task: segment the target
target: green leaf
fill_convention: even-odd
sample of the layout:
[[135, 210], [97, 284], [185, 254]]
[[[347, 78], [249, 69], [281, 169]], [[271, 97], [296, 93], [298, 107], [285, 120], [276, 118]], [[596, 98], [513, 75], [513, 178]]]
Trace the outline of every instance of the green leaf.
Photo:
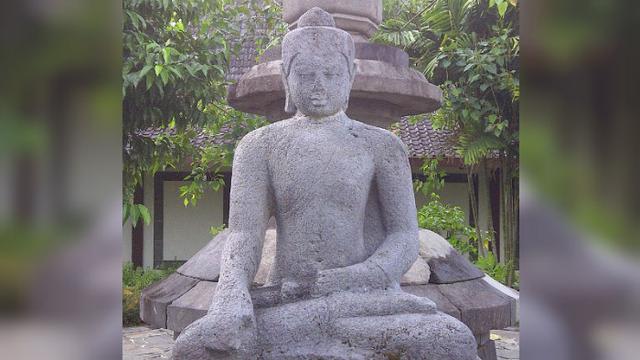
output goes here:
[[[505, 14], [509, 4], [505, 1], [498, 5], [498, 12], [501, 18], [503, 18]], [[497, 3], [498, 0], [496, 0]]]
[[143, 77], [147, 75], [147, 73], [154, 67], [151, 65], [145, 65], [140, 72], [140, 76]]
[[165, 64], [168, 64], [170, 61], [171, 52], [171, 48], [167, 47], [166, 47], [162, 49], [163, 59]]
[[159, 64], [158, 64], [154, 66], [154, 69], [156, 76], [160, 75], [160, 74], [162, 71], [164, 67], [163, 65]]
[[168, 83], [169, 77], [169, 73], [168, 71], [164, 71], [164, 68], [163, 71], [160, 72], [160, 76], [163, 84], [166, 85]]
[[147, 207], [141, 204], [137, 204], [137, 207], [140, 214], [143, 220], [145, 225], [149, 225], [151, 220], [151, 219], [150, 213]]
[[153, 73], [148, 73], [145, 79], [146, 83], [146, 89], [147, 91], [153, 86], [154, 82], [154, 77]]

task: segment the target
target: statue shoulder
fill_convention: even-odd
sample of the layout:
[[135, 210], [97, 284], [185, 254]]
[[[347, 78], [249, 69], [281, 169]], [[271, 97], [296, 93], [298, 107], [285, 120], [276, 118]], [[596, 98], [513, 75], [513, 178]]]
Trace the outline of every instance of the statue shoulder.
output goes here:
[[292, 119], [288, 119], [286, 120], [282, 120], [256, 129], [248, 133], [241, 139], [237, 145], [236, 152], [240, 150], [253, 153], [260, 152], [255, 155], [266, 155], [268, 149], [272, 148], [272, 146], [283, 133], [285, 129], [289, 126]]
[[356, 122], [356, 126], [364, 136], [376, 153], [381, 154], [385, 154], [408, 157], [409, 153], [407, 147], [398, 136], [388, 130], [359, 122]]

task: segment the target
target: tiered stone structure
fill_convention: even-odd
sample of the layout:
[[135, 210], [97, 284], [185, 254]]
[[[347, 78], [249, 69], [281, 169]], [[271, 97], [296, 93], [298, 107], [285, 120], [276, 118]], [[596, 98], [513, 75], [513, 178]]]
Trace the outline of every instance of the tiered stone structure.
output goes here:
[[[316, 6], [329, 11], [338, 27], [351, 33], [355, 39], [355, 55], [356, 71], [349, 102], [349, 107], [346, 112], [350, 118], [369, 124], [385, 128], [398, 121], [402, 116], [427, 113], [434, 111], [440, 106], [442, 96], [440, 89], [427, 81], [423, 74], [409, 67], [409, 56], [398, 48], [367, 42], [382, 20], [382, 0], [333, 1], [329, 0], [287, 0], [283, 2], [284, 19], [294, 30], [298, 25], [298, 18], [311, 7]], [[258, 64], [242, 76], [240, 80], [229, 88], [229, 103], [234, 107], [245, 112], [263, 115], [273, 121], [285, 119], [290, 116], [284, 111], [285, 93], [280, 70], [282, 62], [280, 47], [274, 47], [265, 53]]]

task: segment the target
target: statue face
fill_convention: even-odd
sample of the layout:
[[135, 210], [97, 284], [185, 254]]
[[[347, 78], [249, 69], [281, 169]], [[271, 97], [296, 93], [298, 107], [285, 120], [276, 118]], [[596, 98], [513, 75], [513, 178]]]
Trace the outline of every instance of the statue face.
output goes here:
[[[311, 117], [324, 117], [333, 115], [346, 108], [352, 83], [352, 77], [349, 71], [346, 59], [342, 54], [337, 52], [324, 56], [300, 54], [294, 59], [287, 79], [290, 99], [301, 113]], [[355, 68], [351, 73], [355, 73]]]

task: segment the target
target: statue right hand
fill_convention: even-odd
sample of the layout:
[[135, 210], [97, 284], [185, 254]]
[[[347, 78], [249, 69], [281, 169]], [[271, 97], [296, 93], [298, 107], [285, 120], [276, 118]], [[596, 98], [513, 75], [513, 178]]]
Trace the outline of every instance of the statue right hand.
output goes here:
[[214, 352], [223, 353], [227, 354], [233, 352], [237, 352], [241, 353], [250, 352], [255, 348], [257, 340], [256, 321], [252, 304], [247, 295], [247, 298], [228, 298], [221, 302], [224, 305], [213, 306], [205, 317], [204, 330], [204, 334], [205, 347]]

